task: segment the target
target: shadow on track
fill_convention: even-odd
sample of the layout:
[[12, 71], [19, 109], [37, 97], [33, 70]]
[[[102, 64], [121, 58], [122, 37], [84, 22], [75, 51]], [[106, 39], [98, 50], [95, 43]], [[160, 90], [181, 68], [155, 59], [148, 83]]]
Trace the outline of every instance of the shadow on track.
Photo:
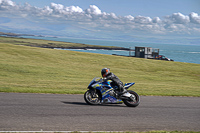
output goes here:
[[61, 101], [62, 103], [67, 104], [80, 105], [89, 105], [87, 103], [79, 102], [71, 102]]
[[86, 106], [84, 105], [91, 106], [104, 106], [117, 107], [127, 107], [123, 105], [125, 104], [120, 103], [106, 104], [94, 105], [90, 105], [86, 103], [82, 102], [72, 102], [60, 101], [65, 104], [79, 105], [83, 105]]

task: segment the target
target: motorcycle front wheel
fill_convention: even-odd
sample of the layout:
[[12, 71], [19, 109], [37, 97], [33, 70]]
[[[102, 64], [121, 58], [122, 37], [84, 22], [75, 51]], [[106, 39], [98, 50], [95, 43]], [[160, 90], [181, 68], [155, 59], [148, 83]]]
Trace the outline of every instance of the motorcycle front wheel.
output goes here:
[[87, 104], [92, 105], [97, 105], [101, 103], [101, 99], [98, 93], [95, 93], [95, 92], [91, 90], [87, 90], [84, 95], [84, 99]]
[[124, 104], [129, 107], [136, 107], [139, 105], [140, 101], [140, 97], [139, 96], [136, 92], [129, 90], [128, 91], [131, 95], [132, 96], [128, 99], [123, 99]]

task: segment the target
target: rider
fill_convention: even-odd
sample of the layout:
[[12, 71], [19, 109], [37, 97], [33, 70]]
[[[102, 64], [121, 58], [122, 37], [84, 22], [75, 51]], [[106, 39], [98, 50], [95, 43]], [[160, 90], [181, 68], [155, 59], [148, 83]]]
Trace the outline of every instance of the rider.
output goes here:
[[123, 82], [121, 82], [119, 78], [111, 72], [110, 73], [110, 69], [108, 68], [104, 68], [101, 70], [101, 74], [104, 80], [112, 80], [112, 81], [116, 86], [117, 84], [117, 88], [118, 86], [120, 93], [119, 91], [119, 95], [121, 95], [125, 93], [126, 92], [126, 88], [125, 90], [123, 86]]

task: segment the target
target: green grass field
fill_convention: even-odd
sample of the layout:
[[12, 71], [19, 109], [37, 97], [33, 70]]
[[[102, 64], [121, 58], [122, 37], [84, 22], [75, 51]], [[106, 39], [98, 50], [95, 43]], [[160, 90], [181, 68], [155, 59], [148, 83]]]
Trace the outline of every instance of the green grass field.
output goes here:
[[[87, 90], [87, 86], [94, 77], [101, 77], [100, 72], [102, 68], [109, 67], [113, 73], [114, 73], [124, 82], [136, 82], [136, 84], [130, 89], [135, 91], [140, 95], [150, 95], [173, 96], [193, 96], [200, 97], [200, 64], [185, 63], [177, 62], [171, 62], [145, 59], [130, 57], [125, 57], [109, 55], [98, 54], [61, 50], [24, 46], [22, 46], [18, 41], [18, 45], [14, 45], [13, 39], [3, 38], [5, 39], [0, 38], [0, 92], [10, 92], [33, 93], [48, 93], [71, 94], [82, 94]], [[56, 43], [51, 41], [28, 39], [21, 39], [20, 42], [44, 44], [49, 43], [47, 44]]]

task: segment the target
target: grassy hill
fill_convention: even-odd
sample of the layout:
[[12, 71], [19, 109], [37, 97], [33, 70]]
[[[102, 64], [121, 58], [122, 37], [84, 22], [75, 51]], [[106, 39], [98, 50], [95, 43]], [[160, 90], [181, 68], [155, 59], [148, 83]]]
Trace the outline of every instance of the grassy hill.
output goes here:
[[93, 45], [84, 44], [78, 43], [65, 42], [59, 41], [52, 41], [37, 39], [24, 38], [8, 37], [4, 37], [0, 36], [0, 43], [9, 43], [17, 45], [31, 46], [33, 47], [50, 48], [55, 48], [72, 49], [105, 49], [112, 50], [110, 49], [121, 50], [129, 50], [129, 48], [120, 47], [110, 46]]
[[[63, 50], [58, 50], [16, 45], [12, 42], [4, 42], [0, 39], [0, 92], [12, 92], [35, 93], [53, 93], [76, 94], [82, 94], [87, 90], [87, 86], [94, 77], [101, 77], [100, 72], [102, 68], [109, 67], [113, 73], [114, 73], [124, 82], [137, 82], [131, 89], [139, 93], [139, 95], [153, 95], [176, 96], [200, 96], [200, 64], [185, 63], [143, 59], [139, 58], [115, 56], [99, 54], [87, 53]], [[27, 42], [31, 43], [32, 39]], [[44, 40], [36, 40], [41, 42]], [[47, 43], [55, 43], [49, 41]]]

